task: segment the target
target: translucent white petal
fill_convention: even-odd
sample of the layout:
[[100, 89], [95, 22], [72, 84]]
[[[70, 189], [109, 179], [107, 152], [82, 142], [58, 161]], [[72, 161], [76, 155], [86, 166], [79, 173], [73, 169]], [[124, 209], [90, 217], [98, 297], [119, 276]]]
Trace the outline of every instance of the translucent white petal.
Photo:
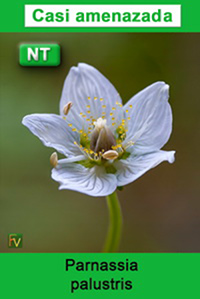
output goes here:
[[66, 189], [73, 190], [93, 196], [98, 197], [102, 196], [106, 196], [114, 192], [117, 186], [117, 182], [116, 177], [112, 174], [107, 174], [103, 167], [96, 166], [92, 168], [86, 168], [80, 164], [76, 163], [71, 163], [67, 161], [68, 159], [58, 160], [58, 165], [52, 171], [52, 178], [56, 181], [60, 183], [59, 190]]
[[125, 160], [120, 160], [115, 162], [115, 166], [117, 169], [116, 177], [117, 175], [118, 186], [122, 186], [128, 184], [141, 176], [146, 172], [152, 168], [153, 168], [159, 164], [164, 161], [168, 161], [169, 163], [173, 163], [175, 158], [174, 159], [175, 151], [158, 151], [153, 153], [141, 155], [139, 156], [131, 157]]
[[[169, 86], [163, 82], [158, 82], [151, 85], [140, 92], [133, 97], [124, 107], [125, 111], [127, 109], [129, 110], [130, 118], [126, 141], [131, 140], [135, 143], [134, 148], [135, 152], [143, 153], [155, 151], [161, 149], [168, 140], [170, 136], [172, 129], [172, 115], [171, 108], [168, 102], [169, 94]], [[132, 105], [132, 108], [129, 106]]]
[[42, 141], [44, 145], [50, 147], [55, 148], [59, 152], [67, 156], [80, 155], [80, 150], [74, 143], [74, 141], [79, 142], [79, 135], [77, 132], [73, 132], [71, 128], [69, 127], [67, 123], [61, 116], [52, 114], [32, 114], [24, 117], [22, 123], [35, 135]]
[[[91, 66], [83, 63], [79, 63], [77, 67], [72, 67], [69, 73], [66, 78], [64, 85], [60, 102], [60, 114], [63, 115], [63, 108], [69, 101], [73, 103], [73, 105], [68, 114], [67, 117], [70, 122], [79, 129], [81, 129], [86, 118], [90, 118], [91, 115], [96, 119], [102, 116], [102, 112], [106, 112], [108, 114], [112, 111], [112, 107], [116, 106], [116, 102], [121, 103], [121, 99], [115, 87], [111, 84], [109, 80], [104, 77], [98, 70]], [[85, 119], [78, 114], [82, 113], [87, 116]], [[103, 101], [99, 101], [102, 97]], [[90, 100], [87, 100], [89, 96]]]

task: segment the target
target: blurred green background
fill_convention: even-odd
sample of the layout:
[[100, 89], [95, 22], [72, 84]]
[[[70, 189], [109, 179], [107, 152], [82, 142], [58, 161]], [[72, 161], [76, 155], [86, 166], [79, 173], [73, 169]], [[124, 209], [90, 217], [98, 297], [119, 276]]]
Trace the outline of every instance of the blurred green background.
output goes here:
[[[130, 33], [115, 34], [87, 33], [42, 33], [14, 34], [0, 34], [1, 42], [1, 80], [0, 157], [1, 163], [0, 216], [0, 252], [97, 252], [101, 251], [108, 227], [108, 214], [105, 198], [94, 198], [71, 191], [58, 191], [58, 184], [51, 180], [49, 158], [54, 149], [47, 148], [20, 123], [24, 115], [32, 113], [58, 113], [59, 101], [64, 80], [71, 66], [81, 62], [89, 63], [101, 71], [116, 87], [125, 102], [134, 94], [155, 81], [162, 80], [170, 84], [170, 102], [172, 106], [174, 118], [173, 132], [165, 150], [176, 150], [176, 162], [171, 165], [165, 162], [125, 188], [119, 195], [124, 217], [123, 235], [120, 250], [122, 252], [200, 252], [200, 193], [199, 172], [200, 158], [199, 143], [200, 121], [199, 117], [200, 107], [200, 34]], [[62, 64], [55, 68], [29, 68], [18, 66], [18, 45], [22, 42], [58, 42], [62, 49]], [[8, 233], [23, 233], [23, 249], [8, 249]]]

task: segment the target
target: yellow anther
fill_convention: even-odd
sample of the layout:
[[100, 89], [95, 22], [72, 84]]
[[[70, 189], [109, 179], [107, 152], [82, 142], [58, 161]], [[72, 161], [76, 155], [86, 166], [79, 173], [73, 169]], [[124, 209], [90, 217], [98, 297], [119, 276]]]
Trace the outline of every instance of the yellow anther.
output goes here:
[[117, 109], [114, 107], [111, 109], [114, 111]]
[[79, 130], [79, 134], [80, 132], [82, 135], [83, 131], [84, 130]]
[[102, 108], [106, 108], [106, 105], [102, 105]]
[[112, 120], [115, 120], [115, 117], [112, 117]]
[[123, 107], [123, 105], [121, 104], [119, 104], [119, 107]]
[[125, 119], [122, 119], [122, 123], [125, 122]]
[[92, 99], [90, 98], [92, 97], [88, 97], [88, 100]]
[[111, 147], [113, 150], [117, 149], [117, 146], [113, 146]]
[[77, 145], [77, 143], [78, 142], [74, 141], [74, 144]]
[[91, 154], [95, 153], [91, 150], [88, 152]]
[[78, 114], [83, 115], [83, 113], [81, 112]]
[[116, 123], [112, 123], [112, 126], [115, 126]]
[[130, 105], [128, 106], [131, 108], [134, 106]]
[[90, 105], [86, 105], [86, 106], [89, 110], [90, 106]]
[[116, 105], [119, 105], [119, 103], [120, 102], [116, 101]]
[[86, 115], [82, 115], [83, 118], [86, 118]]
[[83, 136], [86, 137], [87, 135], [87, 133], [84, 133]]
[[132, 118], [128, 117], [128, 121], [129, 120]]
[[98, 154], [97, 153], [94, 154], [97, 158]]
[[102, 112], [102, 115], [105, 115], [106, 113], [107, 112]]
[[127, 113], [130, 111], [126, 110], [124, 111]]
[[72, 128], [72, 131], [75, 132], [76, 130], [76, 128]]
[[102, 119], [105, 119], [105, 116], [102, 116]]
[[110, 115], [111, 116], [114, 114], [111, 112]]
[[66, 120], [66, 117], [63, 117], [64, 120]]
[[69, 127], [72, 127], [72, 124], [68, 124]]
[[94, 100], [97, 100], [97, 97], [94, 97]]
[[103, 98], [100, 98], [100, 101], [103, 101]]
[[92, 112], [89, 110], [86, 112], [89, 114]]
[[90, 121], [90, 119], [86, 119], [86, 121]]

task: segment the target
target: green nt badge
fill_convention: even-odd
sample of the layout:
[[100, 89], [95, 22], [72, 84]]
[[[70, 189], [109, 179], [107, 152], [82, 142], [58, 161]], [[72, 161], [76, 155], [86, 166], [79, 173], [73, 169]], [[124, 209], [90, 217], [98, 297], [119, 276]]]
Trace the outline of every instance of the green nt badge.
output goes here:
[[19, 61], [20, 65], [25, 66], [30, 66], [34, 67], [41, 66], [39, 67], [50, 66], [58, 66], [60, 63], [60, 46], [57, 44], [21, 44], [19, 48]]
[[8, 247], [11, 248], [22, 248], [23, 239], [23, 235], [21, 234], [16, 234], [12, 233], [14, 234], [9, 234], [8, 237]]

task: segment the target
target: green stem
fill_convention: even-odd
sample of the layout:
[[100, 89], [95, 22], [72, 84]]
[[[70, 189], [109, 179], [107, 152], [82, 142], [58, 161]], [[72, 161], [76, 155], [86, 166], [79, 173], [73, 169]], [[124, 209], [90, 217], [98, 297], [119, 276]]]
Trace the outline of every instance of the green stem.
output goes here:
[[122, 226], [122, 217], [121, 210], [116, 191], [110, 195], [106, 197], [109, 211], [110, 221], [109, 229], [107, 235], [106, 241], [104, 247], [103, 252], [117, 252], [119, 245], [121, 236]]

